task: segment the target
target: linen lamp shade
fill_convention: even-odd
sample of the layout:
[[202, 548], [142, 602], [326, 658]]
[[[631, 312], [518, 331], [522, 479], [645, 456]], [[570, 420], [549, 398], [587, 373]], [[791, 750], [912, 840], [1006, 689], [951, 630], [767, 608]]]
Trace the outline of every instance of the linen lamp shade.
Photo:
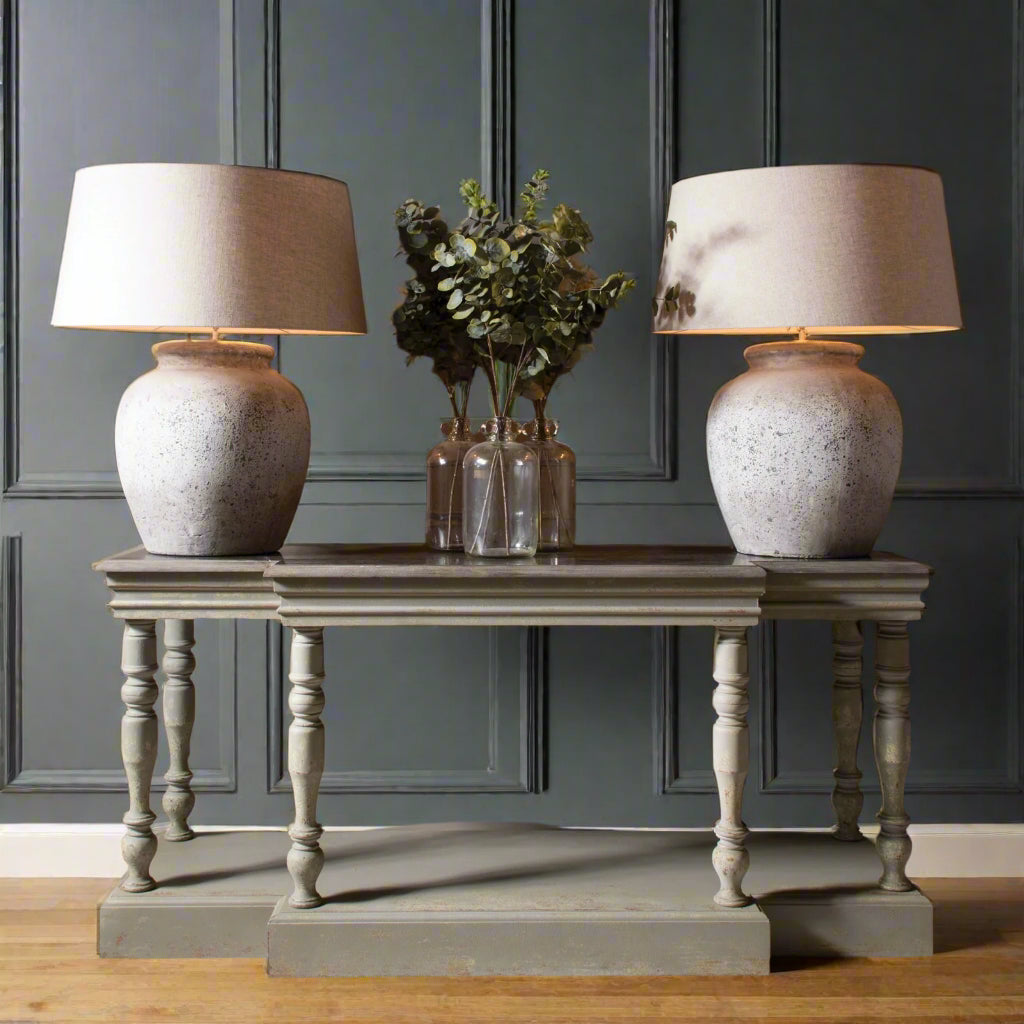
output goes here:
[[801, 328], [816, 334], [882, 334], [953, 330], [962, 325], [941, 180], [937, 173], [923, 168], [897, 165], [837, 164], [746, 169], [704, 175], [679, 181], [672, 188], [667, 219], [676, 225], [667, 233], [657, 295], [677, 285], [685, 299], [674, 312], [660, 306], [654, 322], [655, 333], [794, 334]]
[[52, 321], [55, 326], [128, 331], [240, 334], [363, 334], [366, 324], [349, 193], [346, 183], [322, 176], [274, 169], [221, 165], [138, 163], [87, 167], [76, 172]]

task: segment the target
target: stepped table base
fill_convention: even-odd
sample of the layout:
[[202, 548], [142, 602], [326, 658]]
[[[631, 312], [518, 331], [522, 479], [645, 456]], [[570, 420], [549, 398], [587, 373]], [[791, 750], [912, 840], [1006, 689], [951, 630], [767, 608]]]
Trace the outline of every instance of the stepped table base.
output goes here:
[[710, 853], [716, 837], [709, 831], [677, 832], [578, 830], [529, 825], [427, 825], [324, 834], [325, 866], [319, 882], [326, 904], [313, 910], [292, 910], [282, 898], [291, 883], [281, 857], [289, 842], [284, 831], [202, 832], [189, 844], [160, 844], [161, 887], [145, 894], [127, 894], [115, 889], [99, 907], [99, 954], [109, 957], [266, 957], [270, 974], [302, 976], [764, 974], [771, 956], [916, 956], [932, 952], [932, 907], [920, 892], [884, 893], [877, 889], [878, 861], [872, 842], [841, 843], [822, 833], [752, 833], [748, 887], [758, 902], [749, 908], [729, 909], [714, 905]]

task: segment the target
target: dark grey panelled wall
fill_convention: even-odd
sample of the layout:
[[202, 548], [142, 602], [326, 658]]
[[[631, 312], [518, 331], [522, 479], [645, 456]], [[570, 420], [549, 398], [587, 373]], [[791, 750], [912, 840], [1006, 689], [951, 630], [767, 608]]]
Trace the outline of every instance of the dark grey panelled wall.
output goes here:
[[[505, 204], [535, 166], [551, 169], [554, 195], [580, 205], [596, 229], [595, 265], [635, 272], [640, 293], [600, 331], [597, 351], [552, 403], [580, 459], [581, 540], [725, 543], [705, 466], [703, 418], [716, 387], [743, 368], [740, 339], [652, 339], [647, 312], [667, 186], [679, 176], [764, 163], [887, 161], [932, 165], [944, 175], [966, 325], [962, 334], [868, 340], [865, 366], [891, 383], [906, 416], [904, 476], [883, 544], [936, 566], [926, 619], [913, 628], [914, 751], [907, 804], [916, 821], [1024, 821], [1021, 368], [1024, 220], [1024, 24], [1021, 0], [277, 0], [3, 0], [3, 397], [1, 821], [116, 821], [127, 802], [119, 758], [119, 634], [90, 560], [137, 542], [114, 470], [112, 429], [119, 393], [150, 365], [149, 338], [53, 330], [48, 325], [73, 170], [94, 162], [162, 160], [264, 164], [342, 176], [352, 188], [370, 331], [366, 339], [287, 339], [279, 351], [282, 368], [305, 392], [313, 414], [313, 460], [293, 539], [358, 541], [415, 539], [421, 532], [423, 454], [436, 434], [444, 396], [424, 365], [405, 369], [388, 330], [401, 279], [390, 213], [409, 194], [454, 208], [458, 178], [478, 174]], [[328, 630], [328, 767], [320, 807], [325, 824], [504, 818], [595, 824], [708, 825], [716, 814], [710, 763], [710, 636], [708, 630]], [[281, 630], [249, 622], [198, 627], [197, 822], [284, 824], [288, 819]], [[745, 816], [751, 825], [826, 825], [831, 761], [828, 627], [794, 622], [753, 636], [753, 760]], [[866, 739], [861, 746], [867, 789], [877, 792]]]

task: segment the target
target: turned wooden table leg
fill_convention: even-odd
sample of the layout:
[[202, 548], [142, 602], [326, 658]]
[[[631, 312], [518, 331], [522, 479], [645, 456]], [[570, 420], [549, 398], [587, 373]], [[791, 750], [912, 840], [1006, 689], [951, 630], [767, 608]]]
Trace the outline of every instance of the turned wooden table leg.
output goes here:
[[746, 906], [753, 900], [742, 891], [742, 881], [749, 867], [749, 854], [744, 845], [749, 830], [742, 820], [742, 797], [749, 764], [749, 736], [746, 718], [749, 707], [747, 630], [741, 627], [716, 628], [713, 675], [717, 684], [713, 698], [713, 707], [718, 717], [713, 728], [713, 765], [720, 798], [720, 817], [715, 826], [717, 841], [713, 854], [713, 864], [720, 881], [720, 888], [714, 899], [717, 904], [728, 907]]
[[150, 793], [158, 743], [157, 720], [153, 707], [159, 693], [154, 678], [158, 667], [156, 645], [155, 620], [127, 620], [124, 626], [122, 656], [122, 670], [127, 677], [120, 694], [126, 708], [121, 725], [121, 751], [129, 789], [129, 809], [122, 819], [127, 829], [120, 845], [128, 871], [120, 887], [129, 892], [146, 892], [156, 887], [149, 870], [157, 849], [157, 841], [151, 827], [156, 817], [150, 807]]
[[863, 712], [862, 678], [863, 666], [863, 639], [860, 624], [855, 621], [837, 621], [832, 623], [833, 645], [833, 669], [832, 712], [835, 743], [835, 766], [833, 772], [835, 783], [831, 799], [836, 818], [835, 837], [840, 840], [852, 841], [862, 839], [858, 823], [864, 800], [860, 787], [862, 774], [858, 768], [857, 759]]
[[292, 845], [287, 857], [287, 866], [295, 886], [288, 903], [294, 908], [313, 908], [324, 902], [315, 887], [323, 865], [324, 856], [319, 844], [323, 829], [316, 819], [316, 807], [325, 754], [324, 729], [320, 716], [325, 704], [322, 688], [324, 677], [323, 627], [296, 627], [293, 632], [289, 677], [291, 685], [288, 703], [294, 718], [288, 734], [288, 765], [294, 796], [295, 818], [288, 830]]
[[911, 851], [911, 841], [907, 833], [909, 818], [904, 809], [904, 793], [911, 748], [909, 709], [909, 642], [907, 622], [878, 622], [876, 637], [876, 681], [874, 689], [876, 708], [873, 733], [875, 758], [882, 792], [882, 806], [877, 816], [881, 829], [876, 846], [884, 868], [879, 885], [885, 890], [901, 892], [914, 889], [905, 872]]
[[167, 678], [162, 693], [163, 716], [169, 751], [169, 767], [164, 777], [167, 785], [161, 804], [168, 819], [168, 828], [163, 837], [169, 841], [187, 841], [195, 836], [188, 823], [188, 818], [195, 805], [195, 797], [191, 788], [192, 773], [189, 767], [190, 742], [195, 716], [195, 689], [191, 677], [197, 664], [191, 650], [194, 646], [194, 622], [186, 619], [167, 619], [165, 623], [165, 653], [163, 668]]

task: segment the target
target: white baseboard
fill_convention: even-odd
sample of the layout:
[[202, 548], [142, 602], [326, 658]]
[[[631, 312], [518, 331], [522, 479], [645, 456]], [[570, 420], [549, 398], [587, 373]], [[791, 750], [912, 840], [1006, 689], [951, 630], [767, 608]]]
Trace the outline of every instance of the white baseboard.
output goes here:
[[[119, 847], [124, 826], [117, 824], [0, 824], [0, 877], [118, 877], [124, 871]], [[911, 825], [913, 851], [907, 872], [914, 878], [947, 877], [1024, 877], [1024, 823], [1004, 824], [931, 824]], [[197, 831], [286, 831], [264, 827], [197, 826]], [[864, 826], [864, 833], [872, 837], [877, 834], [878, 826]], [[360, 830], [366, 827], [349, 827], [329, 831]], [[787, 831], [821, 831], [813, 828]]]

